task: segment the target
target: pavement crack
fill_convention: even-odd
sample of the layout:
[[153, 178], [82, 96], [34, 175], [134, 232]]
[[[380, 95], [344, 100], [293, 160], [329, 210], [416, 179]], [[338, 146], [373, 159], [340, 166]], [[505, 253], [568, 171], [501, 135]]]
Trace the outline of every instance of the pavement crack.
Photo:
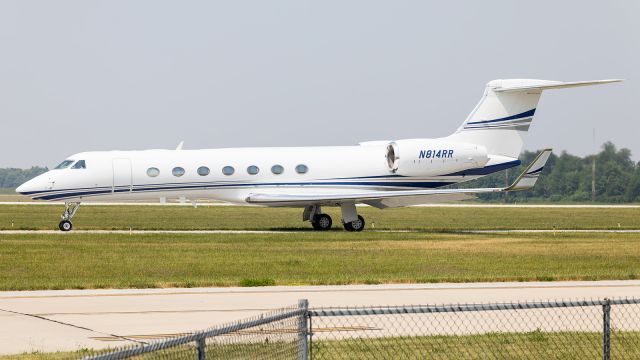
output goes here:
[[0, 308], [0, 311], [17, 315], [20, 315], [34, 318], [54, 323], [79, 329], [92, 332], [110, 336], [112, 337], [145, 345], [149, 343], [142, 341], [138, 340], [115, 334], [108, 333], [96, 330], [82, 326], [53, 319], [48, 318], [40, 315], [34, 314], [24, 313], [16, 311], [4, 309]]

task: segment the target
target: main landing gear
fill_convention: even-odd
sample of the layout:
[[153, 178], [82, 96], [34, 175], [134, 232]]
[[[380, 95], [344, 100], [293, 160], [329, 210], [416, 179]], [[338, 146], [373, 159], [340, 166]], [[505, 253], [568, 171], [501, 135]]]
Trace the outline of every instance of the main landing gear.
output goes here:
[[[303, 221], [310, 221], [314, 230], [319, 231], [323, 231], [330, 230], [332, 225], [332, 220], [329, 215], [322, 213], [320, 205], [314, 205], [312, 206], [307, 206], [303, 213]], [[340, 204], [342, 212], [342, 221], [344, 229], [351, 232], [359, 232], [363, 230], [365, 226], [365, 221], [363, 217], [357, 214], [354, 203], [345, 203]]]
[[311, 221], [312, 227], [313, 225], [314, 230], [324, 231], [330, 229], [332, 225], [332, 220], [330, 216], [326, 214], [318, 214], [314, 216], [314, 217]]
[[310, 221], [314, 230], [319, 231], [325, 231], [330, 229], [332, 225], [332, 220], [330, 216], [321, 212], [321, 207], [318, 205], [304, 207], [306, 208], [303, 213], [303, 221]]
[[61, 220], [59, 224], [59, 229], [66, 232], [72, 230], [73, 225], [71, 221], [76, 212], [80, 206], [80, 202], [66, 202], [65, 205], [65, 210], [61, 217]]
[[359, 215], [358, 215], [356, 220], [349, 222], [343, 222], [344, 229], [347, 231], [354, 232], [359, 232], [363, 230], [365, 226], [365, 221], [363, 217]]

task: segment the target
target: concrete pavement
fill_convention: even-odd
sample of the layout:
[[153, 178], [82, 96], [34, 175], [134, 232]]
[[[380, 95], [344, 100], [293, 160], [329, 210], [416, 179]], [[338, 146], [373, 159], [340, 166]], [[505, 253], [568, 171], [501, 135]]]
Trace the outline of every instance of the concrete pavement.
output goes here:
[[136, 341], [145, 341], [205, 328], [259, 314], [266, 311], [296, 304], [298, 299], [308, 298], [311, 307], [418, 304], [474, 303], [617, 297], [640, 297], [640, 280], [624, 281], [568, 282], [490, 283], [385, 285], [323, 286], [283, 286], [256, 288], [210, 288], [32, 291], [0, 292], [0, 355], [36, 351], [69, 351], [84, 347], [99, 348], [129, 344]]

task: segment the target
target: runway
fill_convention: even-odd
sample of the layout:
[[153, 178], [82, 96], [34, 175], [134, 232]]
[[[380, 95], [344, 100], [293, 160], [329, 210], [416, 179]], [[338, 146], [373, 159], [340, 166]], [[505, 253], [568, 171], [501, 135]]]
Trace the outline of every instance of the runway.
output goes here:
[[133, 289], [119, 290], [64, 290], [0, 292], [0, 355], [36, 351], [71, 351], [82, 347], [101, 348], [151, 340], [201, 329], [258, 314], [273, 309], [296, 304], [298, 299], [308, 299], [311, 307], [380, 305], [509, 302], [555, 299], [574, 299], [614, 297], [640, 297], [640, 280], [623, 281], [571, 282], [487, 283], [388, 285], [320, 286], [241, 288]]

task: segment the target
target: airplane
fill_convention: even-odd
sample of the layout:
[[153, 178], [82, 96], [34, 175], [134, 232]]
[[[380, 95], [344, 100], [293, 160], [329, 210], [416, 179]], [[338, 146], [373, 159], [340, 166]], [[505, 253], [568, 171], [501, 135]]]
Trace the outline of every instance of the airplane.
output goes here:
[[551, 149], [544, 149], [511, 186], [499, 188], [476, 188], [456, 189], [445, 186], [471, 180], [520, 165], [519, 156], [543, 90], [603, 84], [622, 81], [618, 79], [572, 82], [526, 79], [501, 79], [488, 82], [481, 100], [453, 134], [439, 138], [421, 138], [363, 142], [353, 146], [234, 148], [183, 150], [182, 143], [174, 150], [159, 149], [136, 151], [101, 151], [83, 152], [70, 156], [53, 169], [22, 184], [15, 191], [36, 200], [65, 201], [65, 208], [59, 223], [60, 231], [72, 230], [72, 220], [81, 202], [102, 201], [188, 199], [212, 199], [240, 205], [250, 205], [303, 208], [303, 221], [309, 221], [315, 230], [330, 230], [333, 220], [321, 209], [326, 206], [339, 206], [344, 230], [358, 232], [365, 228], [365, 219], [357, 213], [356, 204], [365, 204], [381, 209], [468, 199], [479, 193], [506, 192], [529, 189], [533, 187], [551, 153]]

